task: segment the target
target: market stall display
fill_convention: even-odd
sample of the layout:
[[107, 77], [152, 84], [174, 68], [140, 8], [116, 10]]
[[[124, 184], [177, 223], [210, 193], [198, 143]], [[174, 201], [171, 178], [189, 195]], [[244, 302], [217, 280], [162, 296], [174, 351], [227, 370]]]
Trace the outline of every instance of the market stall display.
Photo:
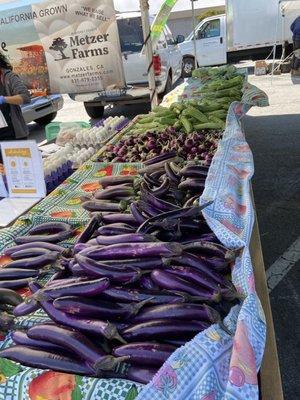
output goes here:
[[[6, 387], [19, 385], [26, 375], [26, 382], [21, 390], [23, 395], [45, 392], [43, 382], [50, 372], [43, 372], [43, 368], [70, 373], [69, 378], [73, 383], [68, 394], [80, 392], [82, 400], [92, 396], [117, 400], [133, 398], [146, 400], [166, 396], [176, 399], [185, 399], [187, 384], [201, 398], [227, 393], [227, 387], [239, 396], [257, 397], [257, 371], [262, 358], [265, 327], [254, 285], [252, 267], [248, 252], [249, 236], [251, 232], [253, 212], [249, 198], [249, 182], [252, 172], [252, 158], [239, 126], [239, 118], [255, 103], [266, 104], [266, 97], [248, 84], [243, 85], [243, 99], [247, 99], [247, 107], [237, 101], [230, 107], [226, 131], [222, 135], [221, 122], [218, 129], [207, 126], [193, 132], [202, 115], [209, 117], [200, 106], [211, 105], [211, 90], [222, 97], [228, 94], [223, 82], [214, 87], [215, 75], [207, 84], [201, 98], [194, 103], [175, 104], [167, 116], [173, 118], [175, 108], [181, 125], [174, 129], [170, 121], [162, 130], [153, 124], [164, 125], [166, 116], [152, 115], [142, 117], [127, 130], [118, 151], [112, 146], [100, 156], [109, 161], [121, 156], [125, 162], [144, 161], [144, 165], [134, 177], [121, 175], [98, 177], [98, 187], [91, 185], [90, 195], [81, 205], [86, 208], [85, 229], [72, 240], [73, 254], [64, 253], [59, 255], [59, 263], [63, 269], [52, 279], [29, 283], [32, 294], [31, 300], [18, 305], [15, 310], [21, 316], [12, 322], [26, 332], [17, 331], [2, 342], [2, 362], [9, 363], [8, 359], [18, 361], [22, 364], [9, 364], [15, 380], [8, 379], [6, 384], [0, 386], [0, 393], [6, 394]], [[170, 134], [181, 139], [178, 147], [172, 148]], [[152, 149], [141, 148], [149, 138], [156, 142]], [[165, 137], [167, 145], [159, 144], [159, 130]], [[140, 120], [152, 126], [144, 129], [136, 126]], [[144, 387], [137, 382], [148, 383], [154, 375], [152, 382]], [[25, 364], [39, 369], [24, 368]], [[241, 361], [247, 370], [239, 368]], [[159, 107], [156, 112], [167, 112]], [[201, 207], [197, 202], [201, 194]], [[89, 213], [95, 214], [89, 221]], [[227, 81], [237, 76], [228, 76]], [[108, 381], [111, 388], [106, 390]]]
[[[201, 216], [202, 207], [196, 206], [181, 208], [180, 204], [186, 202], [187, 198], [174, 184], [198, 176], [205, 180], [208, 168], [196, 165], [181, 168], [177, 165], [178, 174], [172, 173], [173, 185], [168, 175], [168, 159], [164, 160], [165, 167], [162, 171], [160, 159], [155, 158], [140, 174], [156, 171], [156, 178], [150, 175], [152, 185], [143, 178], [136, 184], [132, 176], [115, 176], [101, 180], [105, 188], [94, 194], [105, 202], [122, 201], [135, 184], [144, 192], [137, 204], [131, 203], [131, 213], [96, 214], [76, 241], [73, 258], [62, 260], [66, 270], [62, 271], [58, 280], [54, 280], [37, 290], [32, 299], [36, 311], [36, 301], [51, 319], [62, 327], [35, 326], [27, 332], [29, 339], [49, 342], [50, 353], [34, 350], [47, 348], [46, 342], [42, 347], [29, 341], [25, 345], [18, 342], [18, 331], [15, 336], [17, 347], [3, 350], [0, 355], [29, 366], [88, 375], [106, 376], [125, 377], [146, 383], [169, 355], [171, 350], [183, 344], [196, 333], [221, 320], [218, 312], [211, 307], [223, 298], [227, 305], [236, 298], [236, 292], [226, 276], [229, 264], [236, 256], [219, 244]], [[26, 244], [27, 256], [37, 255], [35, 240], [52, 243], [61, 241], [71, 234], [72, 229], [65, 223], [41, 224], [30, 230], [27, 235], [15, 239], [16, 243]], [[91, 343], [84, 334], [98, 334], [111, 341], [115, 339], [121, 342], [142, 342], [141, 346], [149, 347], [147, 340], [156, 340], [155, 348], [164, 353], [157, 359], [151, 357], [148, 363], [146, 358], [142, 365], [134, 358], [139, 351], [135, 346], [120, 346], [105, 353]], [[72, 358], [59, 358], [50, 344], [64, 346], [73, 336], [75, 341], [72, 346], [78, 347], [78, 342], [82, 343], [79, 352], [87, 364], [85, 368], [80, 368]], [[13, 258], [20, 252], [20, 247], [11, 247], [5, 252]], [[42, 267], [48, 260], [41, 264], [38, 258], [48, 257], [55, 252], [49, 252], [35, 258], [37, 266]], [[117, 226], [121, 230], [114, 235], [104, 231]], [[129, 354], [113, 359], [111, 352], [116, 354], [123, 351]], [[16, 262], [27, 265], [28, 261], [22, 259], [9, 263], [7, 267]], [[194, 186], [189, 196], [195, 195], [200, 190]], [[125, 361], [124, 366], [115, 370], [115, 365]], [[91, 364], [89, 356], [93, 348], [95, 353]], [[84, 333], [75, 333], [68, 328], [76, 329]], [[199, 317], [189, 321], [193, 313]], [[168, 342], [174, 345], [166, 351]], [[167, 201], [168, 197], [173, 198], [173, 204]], [[217, 305], [217, 309], [222, 310], [224, 305]], [[29, 306], [28, 313], [33, 312]], [[177, 324], [183, 320], [185, 324]], [[89, 324], [85, 322], [88, 316]]]

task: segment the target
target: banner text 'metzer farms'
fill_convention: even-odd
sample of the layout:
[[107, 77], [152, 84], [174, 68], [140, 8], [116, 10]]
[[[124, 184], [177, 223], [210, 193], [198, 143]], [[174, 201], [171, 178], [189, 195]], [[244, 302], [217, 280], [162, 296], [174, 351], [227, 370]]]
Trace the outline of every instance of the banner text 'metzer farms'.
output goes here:
[[109, 55], [109, 50], [107, 46], [101, 48], [85, 49], [79, 49], [78, 47], [87, 45], [104, 43], [108, 41], [109, 34], [105, 33], [106, 34], [93, 35], [81, 37], [77, 35], [70, 38], [70, 44], [72, 55], [74, 59], [81, 58], [85, 58], [105, 55]]
[[26, 12], [26, 11], [9, 15], [10, 16], [0, 17], [0, 25], [5, 25], [9, 24], [22, 22], [30, 20], [33, 20], [49, 16], [52, 16], [57, 14], [68, 13], [68, 8], [66, 4], [61, 5], [53, 6], [39, 10], [38, 12], [33, 10], [29, 11]]

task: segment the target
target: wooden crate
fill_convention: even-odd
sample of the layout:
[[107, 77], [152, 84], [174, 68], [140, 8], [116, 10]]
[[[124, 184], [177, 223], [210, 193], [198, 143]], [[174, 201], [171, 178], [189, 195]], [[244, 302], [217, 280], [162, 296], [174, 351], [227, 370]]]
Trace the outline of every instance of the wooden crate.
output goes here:
[[266, 346], [260, 373], [260, 400], [284, 400], [280, 370], [277, 349], [274, 326], [266, 278], [265, 269], [257, 219], [256, 217], [250, 245], [250, 252], [254, 269], [255, 280], [256, 284], [256, 290], [260, 299], [265, 314], [267, 327]]

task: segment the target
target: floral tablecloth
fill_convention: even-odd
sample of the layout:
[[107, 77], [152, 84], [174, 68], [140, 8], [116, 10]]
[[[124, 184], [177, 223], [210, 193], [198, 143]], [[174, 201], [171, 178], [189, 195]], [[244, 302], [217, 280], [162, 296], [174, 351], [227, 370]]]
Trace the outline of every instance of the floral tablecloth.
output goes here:
[[[145, 386], [125, 380], [109, 379], [97, 379], [27, 368], [0, 358], [0, 399], [13, 400], [162, 400], [258, 400], [258, 387], [257, 372], [260, 366], [264, 350], [266, 330], [264, 315], [256, 292], [252, 265], [248, 248], [254, 220], [254, 212], [250, 195], [250, 182], [254, 169], [252, 154], [246, 141], [240, 125], [240, 119], [252, 105], [264, 106], [268, 104], [266, 95], [250, 84], [247, 90], [248, 104], [233, 103], [229, 111], [226, 130], [214, 158], [200, 203], [214, 200], [213, 204], [205, 209], [205, 219], [223, 244], [234, 249], [242, 249], [232, 272], [233, 282], [243, 298], [241, 305], [235, 306], [224, 322], [231, 335], [222, 330], [218, 325], [214, 325], [174, 352], [149, 384]], [[0, 344], [2, 348], [11, 344], [8, 335]], [[45, 316], [36, 314], [31, 317], [40, 321]]]

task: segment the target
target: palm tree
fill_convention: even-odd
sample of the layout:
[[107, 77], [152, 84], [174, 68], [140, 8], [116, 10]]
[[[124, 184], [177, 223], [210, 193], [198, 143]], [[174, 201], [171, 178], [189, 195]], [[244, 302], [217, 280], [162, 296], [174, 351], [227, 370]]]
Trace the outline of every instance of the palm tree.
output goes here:
[[68, 46], [66, 42], [62, 38], [58, 37], [59, 38], [54, 39], [52, 45], [49, 49], [51, 50], [58, 51], [61, 53], [61, 59], [59, 60], [68, 59], [71, 57], [67, 57], [64, 53], [64, 51], [67, 47]]

